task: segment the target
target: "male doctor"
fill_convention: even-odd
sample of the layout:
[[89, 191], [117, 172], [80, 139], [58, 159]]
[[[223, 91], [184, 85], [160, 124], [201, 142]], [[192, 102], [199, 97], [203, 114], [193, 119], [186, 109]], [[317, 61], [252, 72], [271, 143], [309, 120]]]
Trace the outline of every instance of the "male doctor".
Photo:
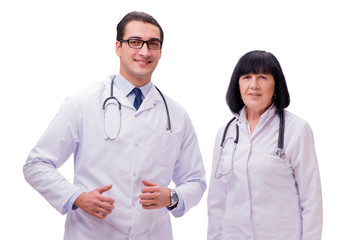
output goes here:
[[[52, 122], [30, 153], [23, 169], [26, 180], [55, 208], [62, 214], [67, 214], [64, 239], [102, 239], [130, 239], [165, 240], [172, 239], [172, 234], [169, 211], [176, 217], [180, 217], [199, 202], [206, 188], [205, 173], [196, 135], [189, 117], [184, 109], [167, 96], [163, 97], [159, 90], [152, 84], [151, 77], [161, 56], [163, 37], [162, 28], [152, 16], [142, 12], [131, 12], [120, 21], [117, 28], [116, 52], [120, 59], [120, 73], [105, 80], [67, 99], [63, 104]], [[57, 170], [73, 153], [74, 159], [74, 184], [67, 181]], [[174, 189], [167, 188], [172, 180], [175, 185]]]

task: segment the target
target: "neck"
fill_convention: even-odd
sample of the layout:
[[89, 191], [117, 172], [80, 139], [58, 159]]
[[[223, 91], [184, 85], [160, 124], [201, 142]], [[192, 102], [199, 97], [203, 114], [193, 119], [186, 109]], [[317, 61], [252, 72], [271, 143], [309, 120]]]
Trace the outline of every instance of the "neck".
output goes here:
[[260, 118], [263, 113], [261, 110], [261, 112], [259, 111], [252, 111], [248, 109], [246, 116], [248, 121], [259, 121]]
[[130, 76], [126, 74], [123, 74], [120, 70], [120, 74], [128, 81], [133, 85], [136, 87], [140, 88], [141, 87], [145, 85], [150, 82], [151, 78], [150, 77], [148, 78], [141, 78]]
[[256, 127], [259, 121], [261, 116], [269, 107], [265, 108], [267, 109], [260, 110], [256, 110], [247, 108], [247, 111], [246, 116], [248, 121], [250, 125], [250, 129], [251, 133], [252, 134]]
[[258, 123], [260, 119], [261, 115], [261, 113], [257, 112], [248, 111], [247, 114], [247, 119], [250, 125], [250, 130], [251, 134], [252, 134]]

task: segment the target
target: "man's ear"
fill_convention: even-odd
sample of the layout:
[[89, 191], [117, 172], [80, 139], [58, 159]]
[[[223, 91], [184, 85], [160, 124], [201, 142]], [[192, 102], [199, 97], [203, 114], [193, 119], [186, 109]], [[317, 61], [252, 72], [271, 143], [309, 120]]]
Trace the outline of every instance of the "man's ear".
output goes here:
[[115, 47], [115, 51], [118, 56], [120, 57], [121, 55], [121, 45], [120, 41], [116, 41]]

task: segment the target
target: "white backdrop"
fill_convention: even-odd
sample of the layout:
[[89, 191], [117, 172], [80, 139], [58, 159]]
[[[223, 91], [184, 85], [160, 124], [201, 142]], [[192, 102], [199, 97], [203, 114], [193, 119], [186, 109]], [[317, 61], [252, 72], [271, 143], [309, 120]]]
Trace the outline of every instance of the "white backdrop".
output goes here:
[[[360, 20], [359, 7], [355, 0], [329, 1], [306, 0], [302, 1], [212, 1], [208, 0], [178, 1], [122, 1], [64, 0], [60, 1], [42, 0], [25, 0], [0, 2], [0, 74], [1, 134], [0, 203], [3, 221], [0, 239], [62, 239], [65, 216], [61, 215], [27, 184], [23, 177], [22, 168], [29, 152], [52, 119], [65, 98], [103, 79], [109, 74], [118, 73], [119, 61], [114, 51], [117, 22], [129, 11], [138, 10], [147, 12], [155, 17], [163, 27], [165, 35], [162, 57], [153, 77], [155, 84], [187, 109], [197, 132], [209, 180], [213, 145], [217, 129], [232, 116], [225, 102], [225, 94], [231, 73], [239, 57], [251, 50], [266, 50], [272, 52], [280, 62], [286, 77], [291, 97], [289, 110], [308, 121], [313, 128], [322, 179], [324, 206], [324, 219], [323, 240], [360, 239], [359, 224], [360, 197], [358, 191], [360, 159], [358, 152], [360, 131], [359, 126], [359, 65], [360, 47], [359, 26]], [[186, 239], [206, 239], [207, 224], [206, 191], [200, 204], [181, 218], [172, 220], [175, 240]], [[67, 178], [72, 179], [72, 158], [60, 170]]]

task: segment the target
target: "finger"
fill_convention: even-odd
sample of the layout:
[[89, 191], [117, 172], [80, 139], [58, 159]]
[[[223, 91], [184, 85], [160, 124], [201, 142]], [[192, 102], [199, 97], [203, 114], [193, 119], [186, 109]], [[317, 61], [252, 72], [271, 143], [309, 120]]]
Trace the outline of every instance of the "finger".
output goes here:
[[110, 206], [110, 208], [99, 206], [98, 206], [95, 211], [98, 213], [105, 215], [108, 215], [112, 213], [112, 209]]
[[142, 179], [142, 181], [145, 186], [150, 186], [148, 187], [152, 186], [156, 186], [159, 185], [153, 182], [148, 181], [144, 179]]
[[103, 219], [107, 217], [107, 215], [97, 212], [95, 212], [92, 214], [91, 215], [99, 219]]
[[156, 192], [160, 189], [156, 186], [151, 186], [153, 187], [145, 187], [141, 189], [141, 192], [144, 193], [151, 193]]
[[95, 189], [101, 194], [102, 194], [107, 191], [111, 189], [112, 188], [112, 184], [105, 186]]
[[153, 205], [157, 205], [157, 202], [153, 200], [140, 200], [140, 202], [139, 200], [140, 204], [148, 206]]
[[142, 205], [142, 208], [148, 210], [154, 209], [158, 209], [159, 207], [157, 205], [153, 204], [151, 205]]
[[149, 195], [152, 193], [143, 193], [139, 195], [139, 198], [142, 200], [151, 199], [153, 198]]
[[140, 201], [153, 201], [157, 199], [151, 196], [147, 197], [149, 196], [145, 196], [149, 194], [144, 194], [143, 196], [139, 196]]
[[141, 194], [140, 193], [139, 198], [144, 200], [149, 199], [156, 199], [160, 198], [160, 193], [158, 192], [150, 192], [148, 193], [146, 192]]
[[107, 211], [112, 211], [114, 209], [114, 205], [112, 205], [108, 203], [104, 202], [100, 202], [97, 207], [101, 209], [103, 209]]
[[115, 200], [113, 198], [106, 196], [102, 195], [100, 199], [100, 201], [108, 203], [112, 205], [114, 204]]

